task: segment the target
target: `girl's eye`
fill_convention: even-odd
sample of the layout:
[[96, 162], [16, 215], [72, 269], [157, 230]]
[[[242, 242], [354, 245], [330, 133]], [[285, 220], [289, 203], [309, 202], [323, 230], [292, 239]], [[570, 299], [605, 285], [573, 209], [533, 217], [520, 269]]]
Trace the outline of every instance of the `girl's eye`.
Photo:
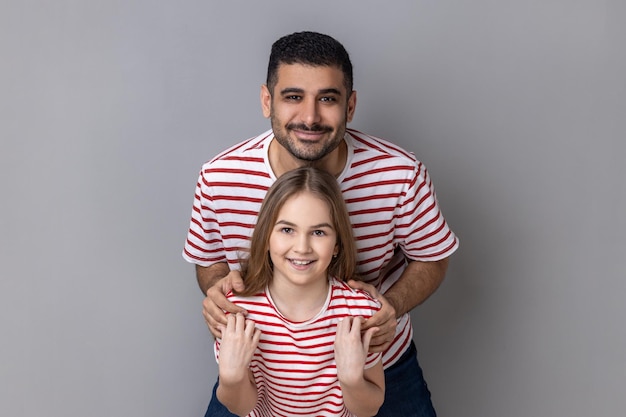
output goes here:
[[312, 233], [316, 236], [324, 236], [326, 233], [324, 231], [320, 230], [316, 230]]
[[282, 229], [281, 227], [281, 232], [289, 234], [293, 232], [293, 229], [288, 227], [283, 227]]

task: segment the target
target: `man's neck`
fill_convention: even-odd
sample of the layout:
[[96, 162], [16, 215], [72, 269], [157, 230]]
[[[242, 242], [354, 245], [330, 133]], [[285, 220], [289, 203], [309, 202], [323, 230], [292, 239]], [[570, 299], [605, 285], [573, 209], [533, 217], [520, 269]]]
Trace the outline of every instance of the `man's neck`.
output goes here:
[[305, 161], [295, 158], [283, 147], [276, 140], [272, 139], [269, 146], [268, 155], [270, 165], [274, 174], [277, 178], [286, 172], [302, 166], [310, 165], [327, 171], [337, 177], [341, 174], [347, 162], [347, 144], [343, 139], [338, 147], [325, 157], [318, 161]]

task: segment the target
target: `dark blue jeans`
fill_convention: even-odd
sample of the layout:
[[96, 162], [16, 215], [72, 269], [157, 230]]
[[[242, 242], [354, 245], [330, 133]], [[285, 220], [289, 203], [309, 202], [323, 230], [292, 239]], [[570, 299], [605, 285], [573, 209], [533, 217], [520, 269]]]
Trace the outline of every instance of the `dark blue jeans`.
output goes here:
[[385, 370], [385, 400], [376, 417], [395, 417], [399, 416], [408, 417], [436, 417], [436, 413], [431, 401], [431, 395], [423, 376], [422, 370], [418, 362], [415, 344], [412, 341], [410, 347], [394, 365]]
[[[385, 371], [385, 400], [376, 417], [437, 417], [431, 401], [431, 396], [417, 360], [417, 354], [415, 345], [412, 341], [410, 347], [395, 364]], [[238, 417], [231, 413], [217, 400], [216, 391], [219, 381], [213, 387], [213, 393], [205, 417]]]

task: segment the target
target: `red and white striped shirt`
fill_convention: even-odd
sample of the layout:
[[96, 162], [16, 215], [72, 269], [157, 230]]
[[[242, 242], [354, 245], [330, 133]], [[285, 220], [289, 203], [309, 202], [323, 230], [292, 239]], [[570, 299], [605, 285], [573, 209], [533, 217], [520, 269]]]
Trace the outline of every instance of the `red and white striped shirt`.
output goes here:
[[[347, 205], [358, 250], [358, 271], [362, 280], [374, 285], [384, 294], [399, 278], [406, 266], [406, 260], [437, 261], [450, 255], [458, 248], [458, 240], [447, 224], [438, 206], [433, 185], [425, 167], [414, 155], [387, 141], [367, 135], [349, 128], [345, 136], [348, 151], [346, 167], [337, 179]], [[269, 162], [268, 151], [273, 135], [271, 130], [230, 148], [203, 165], [198, 179], [189, 230], [182, 256], [188, 261], [204, 266], [226, 261], [231, 269], [239, 269], [239, 259], [243, 257], [256, 222], [259, 209], [267, 190], [276, 179]], [[404, 314], [398, 321], [395, 339], [383, 355], [383, 363], [386, 368], [392, 365], [408, 347], [412, 338], [412, 329], [409, 314]]]
[[[252, 320], [261, 332], [260, 341], [250, 365], [258, 391], [257, 403], [254, 409], [248, 416], [260, 417], [323, 416], [352, 416], [345, 406], [338, 378], [334, 353], [334, 343], [337, 324], [340, 319], [349, 316], [370, 317], [380, 309], [380, 304], [366, 293], [353, 290], [343, 282], [330, 278], [329, 292], [324, 306], [316, 316], [304, 322], [292, 322], [278, 311], [267, 290], [253, 296], [245, 297], [236, 296], [231, 293], [227, 296], [229, 300], [249, 311], [246, 318]], [[381, 359], [381, 353], [367, 354], [365, 369], [372, 367]], [[215, 356], [219, 362], [220, 339], [215, 341]]]

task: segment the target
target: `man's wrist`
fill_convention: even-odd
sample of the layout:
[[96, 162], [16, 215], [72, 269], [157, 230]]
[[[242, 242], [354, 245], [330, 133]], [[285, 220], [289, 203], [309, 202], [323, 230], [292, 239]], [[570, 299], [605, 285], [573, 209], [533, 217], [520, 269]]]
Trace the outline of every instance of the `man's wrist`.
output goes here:
[[382, 295], [386, 298], [385, 299], [389, 305], [394, 311], [395, 318], [397, 319], [404, 314], [401, 310], [401, 306], [399, 305], [397, 300], [394, 296], [393, 292], [391, 290], [384, 294]]

